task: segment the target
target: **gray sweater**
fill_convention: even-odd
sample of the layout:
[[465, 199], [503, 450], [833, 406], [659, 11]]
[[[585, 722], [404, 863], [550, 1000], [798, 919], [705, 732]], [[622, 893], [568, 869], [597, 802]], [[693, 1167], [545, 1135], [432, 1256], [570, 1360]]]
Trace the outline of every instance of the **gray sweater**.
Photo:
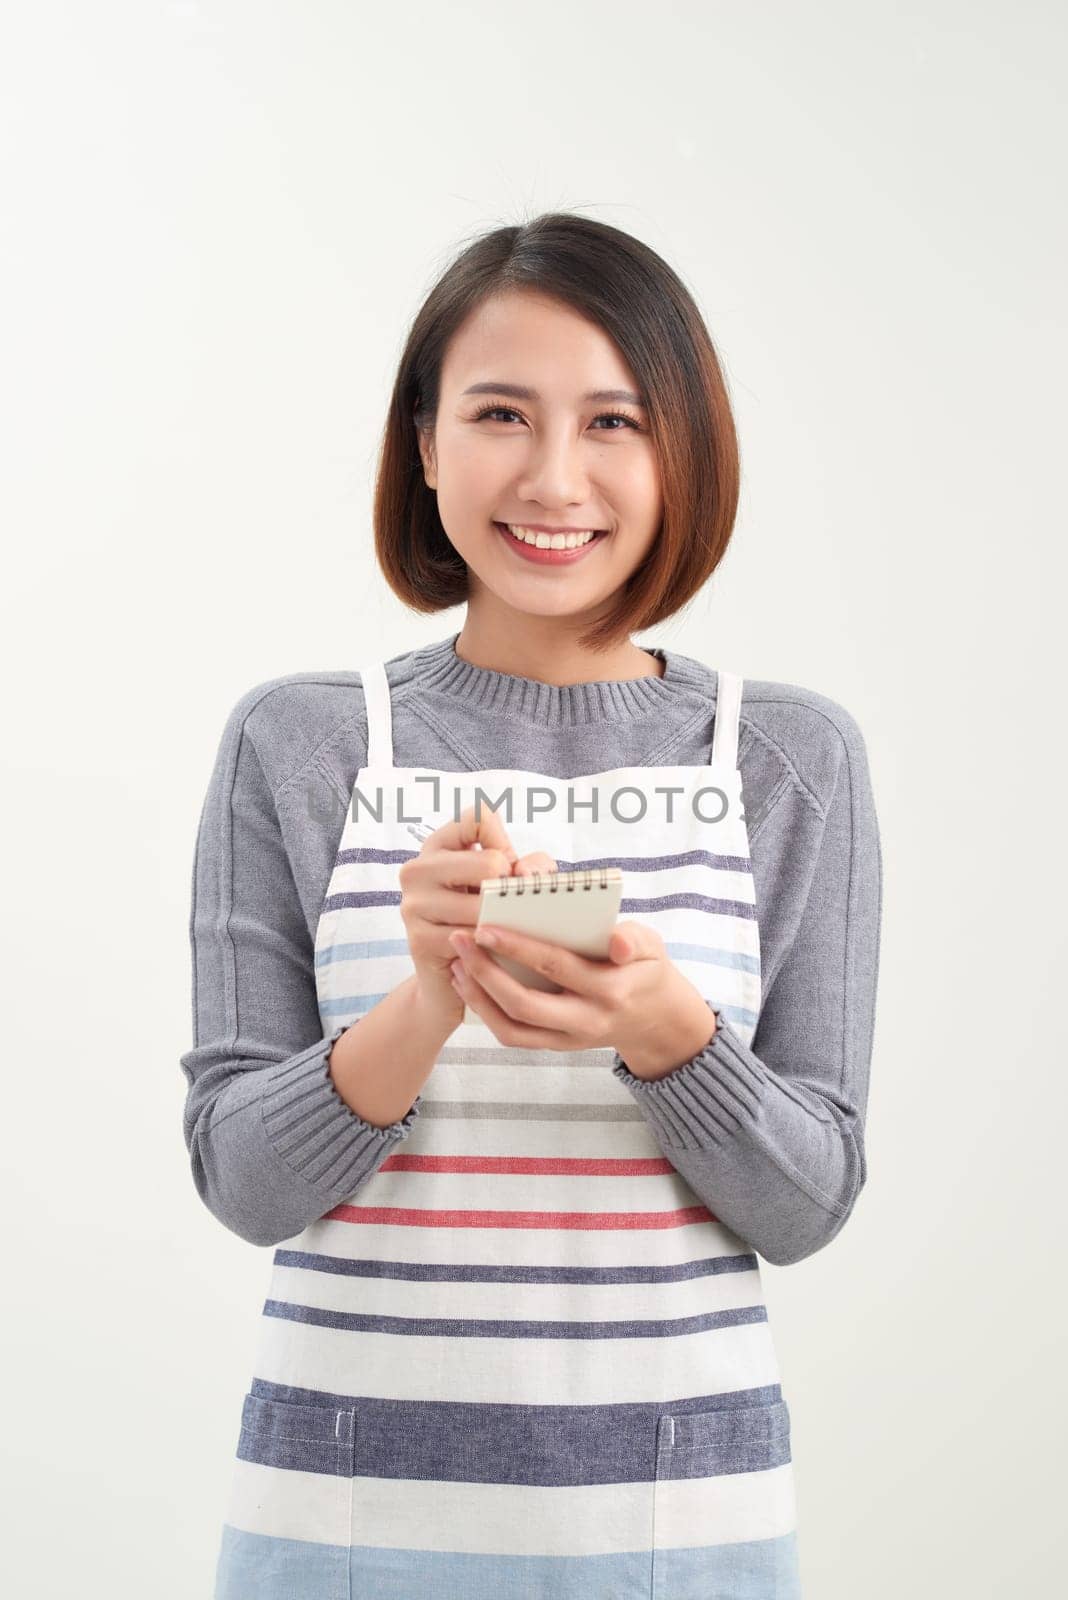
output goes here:
[[[654, 1082], [635, 1078], [616, 1054], [613, 1069], [630, 1090], [666, 1156], [708, 1208], [771, 1264], [796, 1263], [828, 1243], [847, 1221], [866, 1177], [864, 1137], [879, 958], [882, 876], [879, 834], [863, 737], [848, 710], [821, 694], [790, 684], [744, 679], [738, 749], [761, 941], [762, 1007], [750, 1049], [724, 1020], [700, 1054]], [[199, 821], [192, 884], [193, 1047], [180, 1058], [188, 1083], [183, 1127], [196, 1189], [212, 1214], [239, 1237], [264, 1247], [286, 1240], [355, 1192], [408, 1134], [420, 1104], [386, 1129], [362, 1120], [337, 1093], [326, 1062], [336, 1032], [324, 1039], [317, 1003], [313, 961], [315, 932], [357, 771], [366, 759], [367, 726], [358, 671], [292, 673], [257, 685], [240, 698], [227, 719]], [[716, 683], [714, 670], [673, 650], [650, 647], [666, 664], [664, 676], [557, 687], [472, 665], [455, 654], [455, 635], [389, 660], [395, 764], [453, 771], [516, 767], [568, 778], [624, 766], [704, 764], [711, 755]]]

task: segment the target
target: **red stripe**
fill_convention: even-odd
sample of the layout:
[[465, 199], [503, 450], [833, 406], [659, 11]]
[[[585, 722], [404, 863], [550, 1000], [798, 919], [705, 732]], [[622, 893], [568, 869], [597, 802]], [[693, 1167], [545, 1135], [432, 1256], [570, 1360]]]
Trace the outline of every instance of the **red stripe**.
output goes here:
[[537, 1158], [533, 1157], [394, 1154], [386, 1159], [377, 1170], [381, 1172], [396, 1171], [459, 1173], [591, 1176], [656, 1176], [672, 1173], [675, 1169], [666, 1158]]
[[352, 1223], [426, 1227], [537, 1229], [568, 1229], [590, 1231], [666, 1229], [717, 1220], [705, 1206], [696, 1206], [665, 1212], [553, 1212], [422, 1209], [394, 1207], [364, 1207], [342, 1204], [327, 1212], [321, 1220], [335, 1220]]

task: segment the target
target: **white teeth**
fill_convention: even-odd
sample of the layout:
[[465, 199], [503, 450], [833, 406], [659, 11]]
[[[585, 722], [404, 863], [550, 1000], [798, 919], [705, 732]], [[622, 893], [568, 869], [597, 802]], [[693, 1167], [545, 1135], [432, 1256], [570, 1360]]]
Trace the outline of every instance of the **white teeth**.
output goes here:
[[510, 534], [520, 541], [541, 548], [575, 548], [588, 543], [596, 536], [593, 530], [576, 533], [558, 534], [553, 535], [528, 529], [520, 525], [511, 525], [506, 525]]

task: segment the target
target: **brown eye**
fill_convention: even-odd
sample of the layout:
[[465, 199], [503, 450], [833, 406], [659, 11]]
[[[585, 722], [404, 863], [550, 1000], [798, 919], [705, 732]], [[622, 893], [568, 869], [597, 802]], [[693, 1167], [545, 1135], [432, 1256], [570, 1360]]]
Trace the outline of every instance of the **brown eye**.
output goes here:
[[[622, 412], [606, 412], [598, 414], [594, 421], [610, 420], [623, 423], [635, 431], [642, 431], [640, 423], [634, 418]], [[476, 414], [474, 420], [478, 421], [486, 417], [506, 415], [516, 416], [520, 415], [513, 407], [493, 405], [481, 408]], [[598, 431], [616, 432], [625, 430], [618, 428], [611, 428]]]

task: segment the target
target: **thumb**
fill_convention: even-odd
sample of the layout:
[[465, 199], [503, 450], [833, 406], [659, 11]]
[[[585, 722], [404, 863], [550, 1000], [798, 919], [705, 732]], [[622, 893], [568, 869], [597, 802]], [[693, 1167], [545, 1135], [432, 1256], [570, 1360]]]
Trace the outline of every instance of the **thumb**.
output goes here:
[[609, 941], [609, 958], [622, 965], [631, 960], [653, 956], [663, 949], [662, 941], [654, 929], [633, 921], [624, 921], [616, 924]]

